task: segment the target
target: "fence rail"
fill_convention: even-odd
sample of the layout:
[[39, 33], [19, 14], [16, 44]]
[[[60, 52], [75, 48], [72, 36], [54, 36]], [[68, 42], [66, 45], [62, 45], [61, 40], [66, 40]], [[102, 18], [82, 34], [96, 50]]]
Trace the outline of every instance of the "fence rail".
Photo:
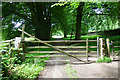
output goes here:
[[[51, 43], [67, 43], [76, 42], [74, 43], [81, 42], [86, 42], [86, 40], [62, 40], [58, 41], [44, 41], [42, 42]], [[39, 41], [23, 41], [26, 42], [38, 43], [42, 43]], [[89, 42], [97, 42], [97, 40], [89, 40]]]
[[[78, 49], [82, 48], [86, 48], [86, 46], [55, 46], [53, 47], [62, 48], [80, 48]], [[26, 47], [27, 49], [34, 48], [51, 48], [47, 46], [32, 46], [30, 47]], [[87, 48], [97, 48], [97, 46], [90, 46]]]
[[[31, 52], [27, 52], [30, 53], [61, 53], [58, 51], [29, 51]], [[73, 53], [85, 53], [87, 51], [66, 51], [64, 52]]]
[[120, 46], [112, 46], [115, 48], [120, 48]]
[[120, 41], [116, 42], [111, 42], [114, 43], [120, 43]]
[[[46, 55], [42, 56], [37, 56], [25, 57], [28, 58], [38, 58], [51, 57], [69, 57], [66, 55]], [[86, 57], [86, 55], [75, 55], [73, 56], [80, 57]], [[95, 55], [88, 55], [88, 57], [98, 57]]]
[[12, 40], [1, 41], [1, 43], [7, 43], [15, 41], [15, 39], [10, 39]]

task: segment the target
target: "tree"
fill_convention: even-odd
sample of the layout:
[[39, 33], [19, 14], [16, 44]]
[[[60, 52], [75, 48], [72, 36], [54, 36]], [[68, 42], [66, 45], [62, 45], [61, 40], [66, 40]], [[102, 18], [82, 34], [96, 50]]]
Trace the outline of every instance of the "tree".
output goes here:
[[[12, 2], [14, 3], [3, 3], [3, 18], [8, 20], [7, 17], [10, 16], [14, 19], [13, 20], [10, 20], [10, 18], [8, 19], [12, 22], [14, 20], [15, 22], [19, 22], [20, 20], [24, 21], [23, 23], [24, 25], [24, 22], [28, 24], [30, 30], [30, 27], [33, 31], [36, 37], [40, 39], [47, 40], [50, 38], [51, 24], [51, 13], [50, 11], [51, 3], [34, 2], [30, 3], [32, 2], [22, 2], [16, 3]], [[6, 11], [9, 11], [7, 14]]]
[[76, 40], [81, 39], [81, 25], [82, 17], [83, 7], [85, 3], [84, 2], [80, 2], [78, 7], [77, 10], [76, 23], [76, 31], [75, 38]]
[[[3, 25], [9, 25], [9, 23], [11, 24], [14, 22], [19, 22], [26, 25], [25, 31], [26, 31], [34, 35], [38, 38], [42, 39], [47, 40], [50, 38], [50, 33], [52, 34], [53, 31], [54, 33], [58, 31], [59, 30], [64, 33], [64, 37], [69, 34], [70, 35], [71, 33], [71, 35], [75, 33], [75, 39], [81, 39], [81, 35], [83, 34], [87, 34], [90, 31], [101, 31], [107, 30], [114, 29], [118, 28], [118, 24], [116, 24], [120, 21], [119, 10], [120, 12], [119, 3], [103, 2], [95, 3], [97, 2], [92, 3], [88, 2], [87, 3], [81, 2], [69, 2], [55, 3], [51, 3], [33, 2], [32, 3], [26, 2], [20, 2], [18, 3], [3, 3], [3, 16], [2, 21], [3, 19]], [[13, 27], [10, 29], [15, 29], [13, 25]], [[51, 31], [51, 27], [52, 29], [52, 33]], [[18, 27], [21, 28], [21, 27], [22, 26]], [[5, 12], [8, 11], [7, 13]], [[76, 30], [75, 28], [76, 26]]]
[[[69, 33], [69, 28], [70, 28], [68, 24], [68, 18], [67, 18], [69, 14], [66, 10], [65, 12], [66, 8], [65, 6], [61, 6], [57, 5], [59, 6], [54, 6], [52, 9], [52, 13], [51, 11], [52, 15], [52, 23], [56, 24], [54, 25], [56, 26], [52, 28], [58, 27], [56, 29], [56, 31], [60, 30], [64, 33], [64, 37], [67, 37], [68, 31]], [[70, 16], [69, 15], [69, 17], [70, 17]], [[55, 29], [54, 28], [54, 30], [55, 30]]]

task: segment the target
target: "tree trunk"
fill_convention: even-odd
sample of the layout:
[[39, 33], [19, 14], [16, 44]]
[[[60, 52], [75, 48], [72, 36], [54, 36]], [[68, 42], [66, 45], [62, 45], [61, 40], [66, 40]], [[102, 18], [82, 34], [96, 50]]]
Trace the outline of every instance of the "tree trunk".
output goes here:
[[77, 10], [76, 23], [76, 28], [75, 39], [77, 40], [81, 39], [81, 27], [82, 15], [83, 10], [84, 2], [80, 2], [78, 7]]
[[67, 38], [67, 34], [65, 30], [64, 33], [64, 38]]
[[73, 34], [73, 27], [71, 30], [71, 34], [70, 39], [71, 41]]
[[119, 15], [118, 16], [118, 25], [120, 29], [120, 0], [119, 2], [118, 9], [119, 7], [118, 12]]
[[47, 8], [45, 3], [38, 2], [36, 3], [29, 3], [29, 7], [32, 15], [32, 24], [35, 30], [35, 37], [36, 37], [43, 40], [48, 40], [50, 38], [51, 24], [51, 20], [50, 7], [49, 6], [51, 5], [47, 5]]

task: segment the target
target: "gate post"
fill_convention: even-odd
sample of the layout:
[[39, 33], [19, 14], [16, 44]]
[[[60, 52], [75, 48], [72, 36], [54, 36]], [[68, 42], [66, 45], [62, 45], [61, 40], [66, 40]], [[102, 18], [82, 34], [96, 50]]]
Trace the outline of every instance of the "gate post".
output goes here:
[[99, 59], [100, 55], [100, 48], [99, 50], [100, 46], [99, 37], [97, 37], [97, 59]]
[[25, 61], [25, 44], [24, 39], [25, 41], [24, 35], [25, 23], [22, 27], [22, 47], [24, 55], [23, 56], [23, 61]]
[[88, 47], [89, 49], [88, 44], [88, 37], [86, 40], [86, 53], [87, 63], [88, 61], [88, 51], [89, 53]]
[[103, 38], [100, 38], [100, 55], [102, 60], [105, 55], [105, 42]]
[[113, 45], [113, 41], [111, 41], [111, 45], [112, 53], [112, 60], [113, 58], [114, 54], [114, 50], [113, 47], [114, 49]]
[[107, 47], [107, 57], [110, 57], [110, 43], [108, 38], [106, 39]]
[[15, 44], [14, 45], [16, 49], [19, 49], [20, 48], [20, 44], [22, 40], [21, 37], [15, 37]]

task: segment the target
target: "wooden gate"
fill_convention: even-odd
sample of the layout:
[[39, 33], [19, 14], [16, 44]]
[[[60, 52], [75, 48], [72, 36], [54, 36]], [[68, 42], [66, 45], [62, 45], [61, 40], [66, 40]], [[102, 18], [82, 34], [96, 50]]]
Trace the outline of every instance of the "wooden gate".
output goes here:
[[[97, 48], [97, 46], [89, 46], [88, 44], [92, 42], [97, 42], [97, 40], [90, 40], [86, 39], [88, 40], [68, 40], [54, 41], [42, 41], [50, 44], [51, 43], [55, 44], [53, 43], [68, 43], [66, 44], [75, 43], [79, 44], [77, 43], [84, 44], [86, 45], [84, 46], [80, 46], [82, 45], [76, 46], [69, 46], [71, 45], [67, 46], [53, 46], [60, 49], [61, 49], [61, 50], [66, 52], [74, 56], [79, 57], [86, 57], [86, 62], [88, 62], [90, 56], [91, 57], [98, 57], [97, 54], [96, 53], [98, 52], [96, 51], [89, 51], [89, 48]], [[26, 54], [35, 54], [35, 53], [39, 54], [43, 54], [44, 52], [44, 54], [49, 53], [46, 55], [41, 56], [37, 56], [25, 57], [27, 58], [40, 57], [38, 58], [49, 57], [65, 57], [69, 55], [61, 54], [58, 55], [58, 53], [62, 53], [59, 51], [54, 51], [56, 50], [48, 51], [34, 51], [36, 50], [32, 51], [26, 52]], [[36, 49], [36, 48], [38, 49], [43, 48], [41, 49], [48, 48], [50, 49], [50, 47], [46, 46], [29, 46], [25, 48], [28, 49]], [[25, 41], [25, 43], [41, 43], [38, 41]], [[96, 54], [96, 55], [90, 55], [92, 54]], [[55, 54], [57, 55], [52, 55]]]
[[[83, 40], [70, 40], [54, 41], [43, 41], [35, 37], [20, 29], [17, 30], [24, 32], [23, 33], [25, 34], [37, 40], [38, 41], [25, 41], [23, 38], [22, 41], [23, 45], [27, 44], [28, 43], [32, 43], [30, 44], [35, 43], [39, 43], [37, 44], [42, 43], [38, 46], [25, 46], [27, 47], [23, 46], [23, 47], [24, 49], [22, 50], [30, 49], [31, 47], [31, 49], [34, 48], [34, 49], [37, 48], [51, 48], [54, 50], [50, 51], [34, 51], [36, 50], [30, 51], [24, 51], [26, 54], [43, 54], [47, 53], [47, 55], [42, 56], [38, 56], [24, 57], [27, 58], [31, 58], [40, 57], [38, 58], [47, 57], [64, 57], [68, 56], [76, 59], [83, 62], [87, 62], [89, 61], [89, 57], [94, 57], [99, 58], [99, 38], [96, 40], [87, 40], [89, 39]], [[81, 43], [85, 44], [84, 46], [78, 45], [80, 46], [69, 46], [71, 45], [65, 46], [54, 46], [49, 43], [73, 43], [71, 44], [75, 43], [79, 44], [78, 43], [82, 44]], [[82, 60], [78, 57], [86, 57], [86, 61], [84, 60]], [[90, 46], [89, 47], [89, 43], [96, 43], [96, 45]], [[97, 49], [96, 51], [88, 50], [90, 49], [93, 48]], [[59, 54], [57, 53], [62, 53], [65, 55], [52, 55], [55, 54]], [[67, 49], [65, 48], [69, 49], [69, 51], [65, 50], [61, 50], [63, 49]], [[79, 49], [77, 50], [70, 50], [74, 48], [75, 49]], [[44, 46], [39, 46], [43, 44], [44, 44]], [[91, 54], [97, 54], [95, 55], [89, 55]], [[80, 53], [84, 53], [82, 54], [80, 56]], [[76, 54], [76, 55], [74, 54], [75, 52]], [[83, 49], [85, 50], [80, 50]]]

